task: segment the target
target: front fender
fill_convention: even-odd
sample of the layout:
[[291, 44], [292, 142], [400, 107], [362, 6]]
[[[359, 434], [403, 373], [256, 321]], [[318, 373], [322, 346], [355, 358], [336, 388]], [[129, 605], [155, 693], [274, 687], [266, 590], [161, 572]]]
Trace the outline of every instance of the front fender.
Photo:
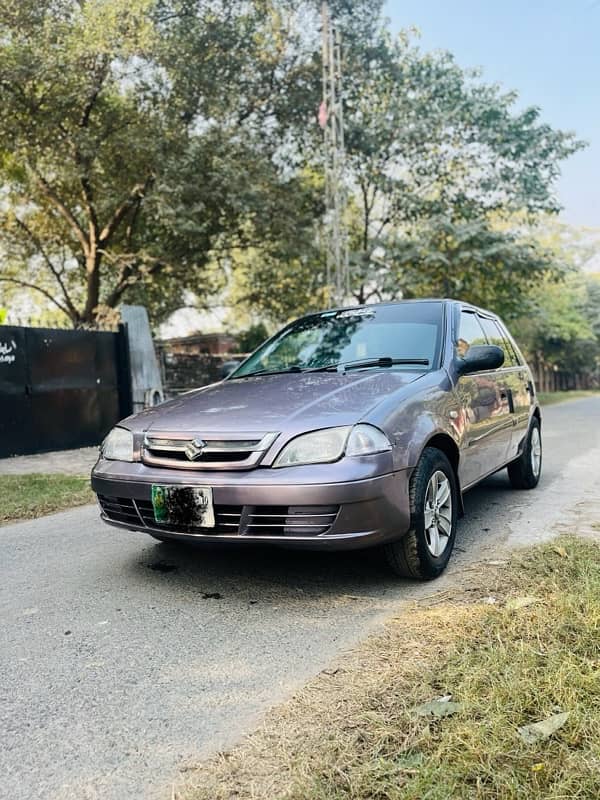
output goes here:
[[414, 468], [427, 444], [436, 436], [447, 436], [460, 452], [464, 428], [464, 412], [448, 376], [444, 373], [434, 373], [422, 382], [418, 392], [406, 392], [401, 403], [384, 401], [367, 420], [385, 431], [393, 445], [393, 455], [394, 469]]

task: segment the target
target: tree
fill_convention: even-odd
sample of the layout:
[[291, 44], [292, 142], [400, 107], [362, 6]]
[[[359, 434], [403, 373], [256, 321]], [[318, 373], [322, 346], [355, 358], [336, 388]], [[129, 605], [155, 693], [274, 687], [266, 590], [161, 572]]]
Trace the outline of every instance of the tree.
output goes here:
[[257, 246], [243, 250], [233, 250], [228, 253], [231, 269], [227, 299], [237, 309], [255, 310], [265, 322], [275, 326], [300, 314], [321, 308], [327, 303], [326, 265], [319, 243], [319, 222], [323, 212], [323, 178], [312, 169], [299, 172], [294, 184], [295, 190], [293, 197], [286, 189], [271, 198], [273, 205], [278, 207], [280, 222], [270, 239], [261, 241]]
[[[539, 108], [515, 111], [516, 94], [482, 82], [476, 72], [462, 70], [448, 53], [422, 53], [406, 34], [393, 41], [385, 31], [379, 33], [349, 53], [345, 84], [348, 162], [350, 181], [356, 188], [352, 219], [353, 291], [359, 303], [381, 293], [381, 264], [395, 261], [413, 247], [419, 251], [431, 244], [439, 255], [446, 250], [439, 237], [451, 239], [453, 279], [462, 288], [477, 279], [472, 270], [478, 270], [498, 246], [507, 256], [510, 250], [520, 266], [528, 259], [524, 250], [513, 251], [511, 237], [502, 245], [500, 232], [493, 233], [490, 221], [524, 211], [530, 217], [559, 210], [552, 188], [562, 160], [583, 146], [572, 134], [555, 130], [540, 121]], [[420, 263], [435, 269], [445, 261], [432, 254], [432, 260]], [[543, 259], [534, 254], [529, 266], [542, 265]], [[473, 258], [480, 243], [488, 254]], [[496, 268], [488, 278], [504, 280]], [[457, 250], [464, 246], [467, 252], [459, 258]]]
[[[123, 301], [148, 303], [156, 324], [194, 292], [201, 306], [231, 281], [231, 298], [238, 306], [260, 310], [273, 323], [326, 303], [327, 289], [319, 226], [322, 213], [322, 134], [315, 120], [320, 95], [319, 4], [314, 0], [249, 0], [243, 3], [213, 0], [24, 0], [17, 5], [0, 0], [0, 220], [2, 224], [0, 289], [6, 299], [12, 291], [30, 291], [66, 315], [73, 325], [100, 324]], [[381, 0], [331, 0], [345, 41], [345, 84], [352, 291], [358, 301], [446, 289], [507, 309], [548, 265], [544, 249], [499, 224], [519, 211], [529, 217], [557, 210], [552, 188], [562, 160], [582, 145], [573, 136], [541, 123], [538, 109], [515, 110], [516, 97], [458, 67], [448, 53], [423, 54], [406, 34], [394, 41], [380, 23]], [[488, 285], [480, 287], [481, 268], [490, 270]]]
[[299, 64], [288, 41], [275, 2], [232, 4], [222, 0], [82, 0], [25, 0], [17, 4], [0, 0], [0, 91], [0, 166], [3, 267], [0, 286], [31, 290], [68, 316], [73, 325], [96, 324], [125, 298], [152, 297], [162, 315], [178, 305], [185, 289], [201, 287], [200, 296], [209, 294], [210, 262], [227, 248], [252, 246], [281, 236], [279, 212], [272, 199], [286, 191], [288, 210], [297, 193], [294, 179], [272, 157], [280, 142], [278, 121], [295, 100], [286, 96], [286, 86], [304, 86], [305, 61]]
[[600, 366], [600, 278], [586, 270], [597, 252], [597, 237], [589, 230], [574, 228], [547, 217], [530, 230], [530, 237], [538, 242], [545, 250], [558, 270], [553, 277], [541, 276], [525, 294], [520, 308], [511, 325], [519, 343], [532, 361], [547, 367], [579, 372], [595, 373]]
[[599, 297], [594, 297], [594, 286], [580, 273], [574, 273], [559, 283], [545, 280], [530, 293], [528, 313], [516, 321], [515, 331], [520, 343], [531, 359], [546, 366], [578, 372], [597, 372], [600, 354], [600, 338], [598, 334], [598, 313], [594, 303]]
[[[393, 40], [375, 15], [364, 8], [350, 23], [345, 17], [344, 101], [349, 205], [351, 292], [357, 302], [432, 294], [452, 294], [490, 306], [509, 316], [515, 313], [526, 289], [545, 276], [560, 273], [547, 250], [526, 228], [541, 215], [557, 213], [558, 208], [553, 185], [563, 160], [584, 145], [571, 134], [556, 130], [541, 121], [539, 108], [516, 109], [517, 94], [483, 82], [477, 73], [460, 68], [449, 53], [422, 53], [408, 32]], [[323, 257], [315, 240], [316, 252], [304, 251], [315, 266], [311, 273], [298, 254], [286, 261], [280, 247], [275, 265], [263, 259], [257, 268], [247, 267], [244, 281], [253, 291], [234, 295], [243, 302], [245, 297], [272, 317], [279, 314], [282, 321], [295, 313], [313, 309], [322, 296], [315, 289], [325, 284]], [[304, 136], [302, 152], [310, 169], [322, 171], [321, 132], [315, 124]], [[280, 287], [275, 301], [269, 288]]]
[[413, 228], [404, 238], [399, 238], [389, 246], [390, 267], [383, 273], [379, 283], [384, 296], [405, 298], [442, 296], [459, 298], [492, 309], [510, 319], [521, 313], [527, 293], [537, 286], [543, 275], [544, 283], [550, 283], [563, 273], [564, 266], [557, 262], [552, 251], [542, 248], [533, 237], [497, 229], [485, 219], [453, 222], [449, 219], [437, 217], [430, 222]]
[[261, 322], [251, 326], [237, 336], [239, 347], [239, 352], [244, 353], [252, 352], [268, 338], [269, 333], [264, 323]]

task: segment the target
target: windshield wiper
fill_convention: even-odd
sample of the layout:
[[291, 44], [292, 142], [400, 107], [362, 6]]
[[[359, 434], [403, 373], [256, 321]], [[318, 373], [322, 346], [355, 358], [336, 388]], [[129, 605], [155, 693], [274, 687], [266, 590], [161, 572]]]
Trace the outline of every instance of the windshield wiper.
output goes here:
[[424, 358], [416, 359], [393, 358], [388, 356], [375, 357], [377, 358], [360, 359], [344, 362], [334, 363], [318, 367], [308, 368], [302, 368], [296, 365], [280, 370], [271, 370], [263, 369], [242, 375], [232, 377], [231, 379], [235, 380], [248, 377], [292, 373], [308, 373], [330, 371], [338, 371], [343, 373], [347, 370], [374, 367], [390, 367], [396, 365], [418, 365], [429, 366], [429, 360]]
[[231, 379], [237, 379], [249, 377], [253, 377], [259, 375], [270, 375], [290, 373], [299, 373], [305, 371], [298, 366], [292, 366], [286, 369], [276, 370], [271, 370], [263, 369], [237, 376], [232, 377]]
[[390, 367], [396, 365], [418, 365], [429, 366], [429, 360], [422, 358], [407, 359], [403, 358], [394, 358], [386, 356], [366, 359], [360, 359], [352, 361], [336, 363], [313, 368], [303, 369], [304, 372], [336, 371], [345, 372], [346, 370], [373, 367]]

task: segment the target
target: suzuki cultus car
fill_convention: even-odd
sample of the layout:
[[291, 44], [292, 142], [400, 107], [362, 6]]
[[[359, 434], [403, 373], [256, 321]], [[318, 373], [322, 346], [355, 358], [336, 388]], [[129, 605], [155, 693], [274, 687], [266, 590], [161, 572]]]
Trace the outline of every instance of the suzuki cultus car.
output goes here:
[[420, 300], [329, 310], [302, 317], [275, 334], [221, 382], [195, 390], [124, 420], [107, 435], [91, 477], [104, 520], [114, 526], [147, 533], [159, 540], [235, 541], [246, 546], [274, 544], [290, 547], [336, 550], [381, 546], [391, 567], [399, 575], [430, 580], [441, 573], [451, 556], [464, 492], [505, 466], [514, 488], [533, 489], [539, 481], [542, 461], [541, 418], [531, 372], [507, 329], [496, 315], [454, 300]]

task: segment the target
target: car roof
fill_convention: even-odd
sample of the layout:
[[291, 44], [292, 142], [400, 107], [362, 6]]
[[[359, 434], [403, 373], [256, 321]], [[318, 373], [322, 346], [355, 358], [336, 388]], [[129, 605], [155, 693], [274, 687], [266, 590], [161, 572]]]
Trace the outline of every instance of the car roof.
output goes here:
[[344, 306], [330, 308], [308, 314], [304, 316], [312, 316], [327, 312], [352, 310], [366, 308], [374, 306], [380, 307], [410, 304], [439, 303], [449, 306], [457, 306], [462, 309], [480, 313], [486, 316], [496, 318], [497, 314], [468, 302], [459, 300], [452, 298], [433, 298], [414, 298], [395, 301], [387, 301], [375, 303], [369, 303]]

